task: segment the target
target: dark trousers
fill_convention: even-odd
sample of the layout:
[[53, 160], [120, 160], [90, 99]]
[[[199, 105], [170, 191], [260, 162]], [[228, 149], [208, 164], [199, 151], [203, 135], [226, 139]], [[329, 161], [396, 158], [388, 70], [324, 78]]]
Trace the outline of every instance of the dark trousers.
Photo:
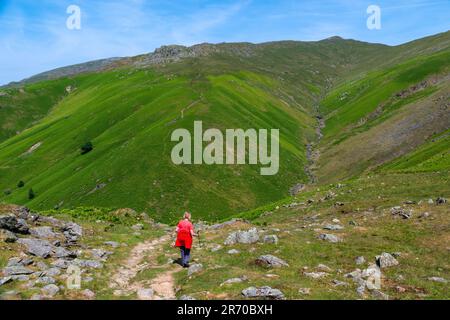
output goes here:
[[190, 257], [190, 249], [184, 248], [186, 247], [182, 246], [180, 247], [181, 257], [181, 261], [182, 265], [187, 265], [189, 263]]

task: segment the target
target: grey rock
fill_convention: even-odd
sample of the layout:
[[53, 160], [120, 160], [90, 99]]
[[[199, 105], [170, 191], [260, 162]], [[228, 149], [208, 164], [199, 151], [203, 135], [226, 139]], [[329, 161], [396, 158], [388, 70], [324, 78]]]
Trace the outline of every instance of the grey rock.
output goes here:
[[92, 258], [100, 260], [105, 259], [107, 259], [108, 256], [112, 254], [112, 252], [101, 249], [92, 249], [90, 253], [91, 253]]
[[341, 241], [341, 240], [338, 236], [331, 234], [320, 234], [319, 237], [319, 239], [333, 243], [336, 243]]
[[215, 245], [212, 249], [211, 247], [211, 252], [215, 252], [219, 251], [222, 247], [221, 245]]
[[189, 295], [184, 295], [180, 296], [178, 300], [196, 300], [195, 298]]
[[50, 264], [53, 266], [62, 269], [66, 269], [72, 264], [71, 261], [66, 260], [62, 259], [57, 259]]
[[284, 267], [288, 267], [289, 265], [288, 263], [281, 259], [275, 256], [271, 255], [263, 255], [259, 257], [255, 260], [255, 264], [265, 267], [269, 267], [275, 268]]
[[18, 243], [25, 245], [27, 249], [28, 253], [39, 257], [45, 258], [49, 257], [52, 253], [53, 251], [53, 247], [47, 240], [28, 238], [22, 238], [18, 240]]
[[232, 278], [231, 278], [225, 281], [221, 284], [221, 286], [229, 284], [240, 283], [248, 280], [249, 279], [245, 276], [240, 277]]
[[68, 244], [75, 244], [82, 236], [83, 232], [82, 227], [75, 223], [71, 222], [66, 224], [62, 227], [62, 230]]
[[365, 257], [363, 256], [358, 256], [357, 258], [356, 256], [355, 263], [358, 265], [360, 265], [365, 263]]
[[447, 280], [441, 277], [429, 277], [428, 280], [431, 281], [442, 283], [447, 283]]
[[54, 248], [52, 256], [56, 258], [74, 258], [78, 255], [75, 252], [71, 251], [68, 250], [62, 247], [58, 247]]
[[25, 220], [23, 219], [18, 219], [15, 215], [9, 214], [11, 215], [0, 215], [0, 229], [5, 229], [15, 233], [24, 234], [28, 234], [29, 230], [29, 228]]
[[55, 279], [53, 277], [45, 276], [41, 276], [43, 277], [39, 277], [36, 281], [36, 283], [41, 284], [52, 284], [56, 283]]
[[41, 226], [43, 227], [38, 227], [30, 228], [29, 231], [31, 235], [37, 238], [46, 239], [48, 239], [56, 237], [56, 234], [53, 232], [51, 227], [45, 226]]
[[340, 225], [336, 224], [328, 224], [324, 226], [323, 229], [327, 230], [331, 230], [335, 231], [336, 230], [340, 230], [344, 229], [344, 227]]
[[399, 216], [404, 219], [408, 219], [412, 217], [412, 210], [403, 208], [399, 206], [397, 206], [392, 208], [391, 209], [391, 214], [395, 216]]
[[19, 275], [23, 275], [32, 274], [33, 272], [33, 270], [23, 266], [8, 266], [10, 267], [5, 267], [3, 270], [3, 274], [6, 276]]
[[139, 289], [137, 293], [138, 298], [141, 300], [152, 300], [154, 293], [153, 289]]
[[236, 249], [232, 249], [227, 252], [229, 254], [239, 254], [240, 252], [240, 251]]
[[265, 235], [263, 239], [264, 243], [266, 243], [277, 244], [278, 242], [278, 237], [275, 235]]
[[42, 295], [38, 294], [33, 294], [30, 299], [31, 300], [35, 300], [40, 301], [38, 300], [43, 300], [44, 298]]
[[361, 297], [364, 297], [365, 295], [365, 284], [358, 286], [356, 290], [357, 294]]
[[44, 271], [43, 270], [43, 274], [46, 276], [52, 277], [57, 276], [61, 274], [61, 270], [60, 269], [56, 267], [53, 267], [48, 269]]
[[447, 203], [447, 199], [442, 197], [438, 197], [435, 202], [436, 202], [437, 205], [443, 204]]
[[86, 290], [82, 290], [81, 293], [83, 296], [85, 298], [89, 300], [95, 299], [95, 293], [92, 291], [88, 289], [84, 289]]
[[386, 294], [378, 290], [372, 290], [371, 293], [374, 298], [378, 300], [389, 300], [389, 296]]
[[18, 266], [27, 266], [32, 264], [33, 262], [33, 260], [29, 258], [13, 257], [8, 260], [7, 267]]
[[333, 271], [330, 267], [324, 264], [319, 264], [316, 268], [316, 270], [322, 272], [326, 272], [328, 273]]
[[335, 279], [332, 281], [333, 285], [333, 286], [337, 287], [348, 286], [348, 283], [346, 282], [340, 281]]
[[294, 196], [301, 192], [305, 187], [305, 185], [300, 183], [298, 183], [294, 185], [289, 189], [289, 194], [292, 196]]
[[51, 284], [44, 286], [41, 290], [44, 295], [47, 296], [52, 297], [56, 295], [60, 290], [59, 287], [54, 284]]
[[207, 229], [210, 229], [215, 230], [225, 228], [223, 227], [229, 226], [237, 222], [237, 221], [241, 221], [241, 219], [238, 219], [234, 218], [230, 220], [225, 222], [212, 225]]
[[0, 278], [0, 286], [1, 286], [11, 281], [12, 281], [12, 277], [11, 276], [8, 276]]
[[29, 276], [24, 274], [19, 274], [21, 275], [13, 275], [11, 276], [12, 280], [17, 281], [27, 281], [31, 278]]
[[285, 298], [283, 293], [279, 290], [278, 289], [274, 289], [268, 286], [264, 286], [262, 287], [251, 287], [247, 288], [242, 291], [242, 295], [247, 298], [260, 298], [277, 300], [281, 300]]
[[12, 232], [8, 230], [4, 229], [0, 229], [0, 240], [5, 242], [8, 243], [13, 243], [17, 241], [18, 239], [16, 235]]
[[305, 295], [310, 295], [311, 293], [311, 288], [299, 288], [298, 291], [300, 294]]
[[85, 268], [92, 268], [96, 269], [103, 268], [103, 264], [100, 262], [96, 260], [87, 260], [79, 259], [77, 258], [72, 261], [73, 264], [80, 267]]
[[41, 222], [46, 223], [58, 228], [62, 228], [64, 226], [64, 222], [53, 217], [49, 216], [50, 217], [44, 216], [40, 216], [39, 218], [39, 222]]
[[259, 239], [259, 235], [257, 229], [253, 228], [247, 231], [239, 231], [231, 233], [227, 238], [224, 243], [226, 245], [232, 245], [237, 243], [248, 244], [256, 243]]
[[314, 279], [318, 279], [323, 278], [329, 275], [329, 273], [325, 272], [304, 272], [303, 274], [307, 277]]
[[47, 264], [41, 261], [39, 261], [36, 263], [36, 267], [40, 270], [43, 271], [48, 269], [49, 268]]
[[376, 257], [376, 261], [377, 265], [381, 268], [385, 268], [395, 266], [399, 264], [399, 262], [390, 254], [386, 252], [383, 252], [382, 254]]
[[104, 243], [104, 244], [112, 247], [115, 248], [119, 247], [121, 245], [117, 242], [113, 241], [107, 241], [105, 242]]
[[203, 269], [203, 265], [201, 264], [192, 264], [188, 269], [188, 276], [192, 276], [191, 275], [202, 271]]

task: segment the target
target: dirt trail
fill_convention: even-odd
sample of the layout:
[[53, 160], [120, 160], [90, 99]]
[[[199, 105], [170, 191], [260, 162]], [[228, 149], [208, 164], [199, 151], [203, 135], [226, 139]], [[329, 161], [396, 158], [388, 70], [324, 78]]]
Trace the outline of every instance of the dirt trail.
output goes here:
[[[137, 244], [131, 251], [127, 259], [122, 264], [116, 272], [111, 278], [110, 288], [115, 289], [114, 294], [120, 296], [136, 293], [139, 299], [146, 300], [166, 300], [175, 299], [175, 286], [173, 274], [179, 270], [174, 264], [157, 265], [157, 255], [164, 244], [171, 240], [171, 236], [167, 234], [157, 239], [147, 241]], [[154, 268], [165, 268], [165, 271], [157, 275], [154, 279], [135, 282], [133, 280], [138, 273], [146, 269], [152, 269]], [[154, 294], [147, 294], [148, 289], [152, 289]]]

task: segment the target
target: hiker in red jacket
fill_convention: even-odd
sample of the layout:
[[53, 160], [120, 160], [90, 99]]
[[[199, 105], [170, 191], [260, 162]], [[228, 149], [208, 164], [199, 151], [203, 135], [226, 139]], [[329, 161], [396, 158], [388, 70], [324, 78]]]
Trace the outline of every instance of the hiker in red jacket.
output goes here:
[[175, 244], [175, 246], [180, 248], [181, 254], [181, 263], [184, 268], [189, 267], [190, 251], [192, 246], [193, 238], [194, 234], [195, 236], [193, 225], [190, 220], [191, 220], [191, 214], [188, 212], [184, 212], [184, 219], [179, 222], [176, 229], [177, 234], [177, 238]]

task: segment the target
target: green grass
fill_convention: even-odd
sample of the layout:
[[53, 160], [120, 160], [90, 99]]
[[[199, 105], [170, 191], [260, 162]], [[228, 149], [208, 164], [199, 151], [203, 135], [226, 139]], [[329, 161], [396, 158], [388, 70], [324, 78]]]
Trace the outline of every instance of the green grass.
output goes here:
[[[249, 212], [243, 215], [254, 216], [253, 209], [285, 199], [292, 184], [308, 182], [304, 169], [307, 162], [305, 144], [315, 140], [316, 106], [321, 104], [321, 111], [326, 117], [325, 137], [318, 147], [332, 150], [322, 158], [328, 163], [334, 163], [333, 147], [385, 123], [419, 101], [427, 101], [443, 89], [433, 86], [401, 100], [393, 98], [394, 94], [425, 78], [442, 74], [448, 71], [449, 52], [446, 44], [449, 32], [403, 46], [391, 47], [335, 38], [314, 42], [283, 41], [258, 45], [244, 44], [221, 44], [217, 53], [203, 57], [186, 59], [175, 63], [138, 67], [131, 64], [144, 57], [135, 57], [113, 69], [27, 84], [23, 86], [1, 88], [7, 94], [0, 97], [0, 125], [8, 128], [0, 130], [0, 201], [23, 204], [38, 210], [89, 208], [129, 208], [146, 212], [159, 221], [174, 222], [186, 208], [206, 220], [221, 221], [238, 212]], [[171, 162], [170, 153], [175, 143], [170, 142], [170, 133], [177, 128], [192, 129], [194, 120], [202, 120], [205, 128], [280, 129], [280, 170], [276, 176], [260, 176], [260, 165], [230, 166], [176, 166]], [[356, 166], [345, 158], [341, 161], [352, 167], [350, 176], [344, 170], [331, 168], [328, 173], [340, 178], [356, 175], [373, 166], [375, 161], [362, 161]], [[386, 103], [383, 113], [362, 126], [355, 126], [358, 120], [371, 114], [380, 103]], [[81, 156], [80, 148], [90, 141], [95, 148], [90, 152]], [[37, 194], [31, 201], [28, 197], [29, 187]], [[26, 183], [25, 189], [16, 187], [20, 179]], [[357, 144], [362, 145], [368, 143], [365, 138]], [[65, 89], [69, 85], [73, 88], [69, 94]], [[443, 151], [443, 147], [427, 152]], [[33, 152], [28, 152], [32, 146], [37, 147]], [[342, 101], [343, 92], [349, 92]]]
[[[178, 294], [189, 294], [200, 299], [242, 299], [241, 291], [246, 287], [267, 285], [281, 290], [288, 299], [358, 299], [355, 283], [343, 275], [358, 268], [363, 269], [375, 261], [375, 256], [383, 252], [400, 252], [399, 266], [382, 270], [383, 277], [381, 291], [389, 295], [391, 299], [449, 299], [446, 285], [426, 280], [433, 275], [448, 279], [450, 274], [445, 243], [449, 224], [448, 205], [439, 206], [427, 204], [427, 200], [441, 194], [450, 194], [448, 177], [433, 173], [416, 174], [398, 174], [370, 176], [347, 181], [339, 189], [334, 185], [322, 186], [319, 191], [313, 190], [295, 200], [300, 201], [310, 198], [316, 200], [311, 204], [288, 208], [283, 207], [252, 219], [252, 225], [241, 223], [235, 226], [204, 233], [206, 247], [194, 246], [193, 257], [205, 266], [205, 270], [189, 279], [183, 271], [176, 275], [182, 289]], [[275, 234], [280, 238], [277, 245], [267, 244], [239, 245], [227, 246], [213, 253], [209, 248], [223, 243], [230, 231], [249, 228], [256, 224], [266, 234]], [[272, 254], [289, 262], [289, 268], [267, 269], [256, 266], [253, 261], [261, 254]], [[422, 200], [420, 204], [407, 206], [413, 210], [413, 217], [407, 221], [390, 215], [391, 206], [402, 205], [405, 200]], [[312, 272], [321, 263], [333, 268], [328, 277], [316, 280], [303, 276], [303, 271]], [[320, 241], [317, 237], [320, 232], [335, 233], [345, 240], [336, 244]], [[340, 231], [325, 231], [320, 227], [337, 217], [344, 229]], [[247, 275], [248, 281], [232, 285], [220, 286], [226, 279]], [[349, 283], [347, 287], [332, 287], [333, 279]], [[320, 201], [329, 190], [337, 194], [332, 200]], [[367, 262], [362, 265], [355, 265], [355, 257], [363, 255]], [[311, 288], [311, 295], [304, 295], [297, 292], [301, 288]], [[231, 247], [240, 250], [240, 254], [234, 255], [226, 254]], [[430, 219], [418, 218], [422, 212], [430, 212]], [[343, 202], [344, 206], [332, 206], [336, 201]], [[405, 288], [406, 292], [398, 293], [397, 286]], [[274, 274], [279, 277], [270, 277], [266, 274]], [[311, 216], [317, 216], [316, 220], [311, 220]], [[357, 225], [350, 225], [353, 220]], [[366, 298], [372, 298], [369, 293]]]

